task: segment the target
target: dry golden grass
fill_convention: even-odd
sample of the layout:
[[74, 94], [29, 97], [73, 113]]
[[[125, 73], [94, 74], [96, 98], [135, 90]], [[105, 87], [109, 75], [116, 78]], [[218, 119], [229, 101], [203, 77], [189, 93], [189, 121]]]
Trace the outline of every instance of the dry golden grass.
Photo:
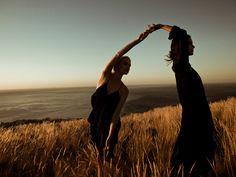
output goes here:
[[[122, 125], [119, 136], [119, 143], [116, 148], [116, 156], [112, 163], [99, 163], [97, 159], [97, 151], [89, 141], [89, 132], [87, 120], [85, 119], [57, 122], [46, 122], [39, 124], [29, 124], [19, 125], [7, 128], [0, 128], [0, 177], [14, 177], [12, 176], [26, 177], [30, 176], [35, 177], [84, 177], [99, 176], [124, 177], [128, 176], [133, 177], [144, 177], [148, 176], [159, 177], [168, 177], [170, 174], [170, 160], [171, 153], [180, 125], [181, 106], [168, 106], [170, 107], [159, 108], [140, 114], [133, 114], [122, 118]], [[210, 176], [227, 177], [232, 177], [236, 176], [236, 98], [229, 98], [229, 99], [210, 104], [214, 120], [218, 134], [219, 146]]]

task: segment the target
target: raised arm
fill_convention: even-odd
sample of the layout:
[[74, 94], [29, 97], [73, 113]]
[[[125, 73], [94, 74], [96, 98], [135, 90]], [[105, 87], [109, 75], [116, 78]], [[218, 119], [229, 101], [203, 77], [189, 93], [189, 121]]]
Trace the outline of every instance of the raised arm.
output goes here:
[[172, 28], [172, 26], [168, 25], [164, 25], [160, 28], [168, 32], [171, 32]]
[[[140, 38], [138, 38], [134, 40], [125, 46], [125, 47], [118, 51], [108, 63], [105, 67], [103, 73], [106, 74], [110, 74], [114, 65], [119, 62], [120, 58], [129, 51], [129, 50], [142, 41]], [[141, 34], [142, 36], [142, 34], [147, 36], [148, 34], [149, 33], [145, 33], [145, 32]]]
[[105, 67], [99, 80], [97, 86], [98, 87], [107, 80], [110, 76], [112, 72], [113, 66], [120, 61], [121, 57], [125, 54], [131, 49], [145, 39], [149, 34], [149, 33], [153, 32], [153, 31], [151, 27], [152, 26], [148, 26], [148, 29], [147, 29], [138, 36], [138, 38], [129, 43], [123, 48], [116, 53], [108, 63]]
[[162, 24], [153, 24], [148, 26], [152, 29], [149, 30], [155, 31], [159, 29], [162, 29], [168, 32], [171, 32], [173, 26]]

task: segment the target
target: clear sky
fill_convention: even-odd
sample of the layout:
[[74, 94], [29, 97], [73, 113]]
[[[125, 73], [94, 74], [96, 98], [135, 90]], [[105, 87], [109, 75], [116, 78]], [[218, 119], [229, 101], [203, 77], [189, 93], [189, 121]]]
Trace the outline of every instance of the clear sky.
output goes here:
[[[179, 26], [186, 29], [192, 37], [195, 47], [195, 54], [190, 59], [191, 64], [201, 76], [204, 83], [213, 82], [236, 82], [236, 0], [230, 0], [156, 0], [36, 0], [0, 0], [0, 89], [36, 88], [53, 87], [94, 86], [104, 66], [115, 53], [125, 45], [136, 38], [141, 32], [145, 30], [148, 24], [159, 23]], [[167, 66], [164, 60], [170, 49], [170, 42], [165, 31], [160, 30], [152, 34], [144, 41], [127, 53], [133, 61], [129, 75], [124, 76], [124, 81], [127, 85], [138, 84], [170, 84], [175, 82], [171, 66]]]

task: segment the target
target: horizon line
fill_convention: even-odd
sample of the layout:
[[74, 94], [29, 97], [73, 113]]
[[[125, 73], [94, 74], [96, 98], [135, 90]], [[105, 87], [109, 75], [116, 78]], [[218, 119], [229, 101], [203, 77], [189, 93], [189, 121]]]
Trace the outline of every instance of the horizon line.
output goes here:
[[[41, 90], [58, 89], [66, 89], [83, 88], [88, 88], [97, 87], [94, 85], [85, 85], [81, 86], [68, 86], [52, 87], [40, 87], [18, 88], [2, 89], [0, 89], [0, 92], [9, 91], [18, 91], [35, 90]], [[127, 87], [132, 87], [149, 86], [173, 86], [177, 84], [175, 83], [164, 83], [156, 84], [158, 83], [151, 84], [147, 84], [147, 83], [145, 84], [126, 84]], [[205, 82], [204, 85], [209, 85], [213, 84], [211, 85], [218, 84], [236, 84], [236, 82]]]

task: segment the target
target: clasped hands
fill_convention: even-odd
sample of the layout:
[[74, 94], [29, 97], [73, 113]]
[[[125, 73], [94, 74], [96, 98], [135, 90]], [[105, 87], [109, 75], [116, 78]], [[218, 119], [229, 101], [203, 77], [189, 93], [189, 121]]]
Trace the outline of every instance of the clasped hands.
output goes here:
[[150, 24], [152, 25], [148, 25], [148, 27], [144, 32], [139, 35], [138, 39], [141, 41], [145, 39], [149, 34], [157, 30], [162, 28], [164, 26], [161, 24]]

